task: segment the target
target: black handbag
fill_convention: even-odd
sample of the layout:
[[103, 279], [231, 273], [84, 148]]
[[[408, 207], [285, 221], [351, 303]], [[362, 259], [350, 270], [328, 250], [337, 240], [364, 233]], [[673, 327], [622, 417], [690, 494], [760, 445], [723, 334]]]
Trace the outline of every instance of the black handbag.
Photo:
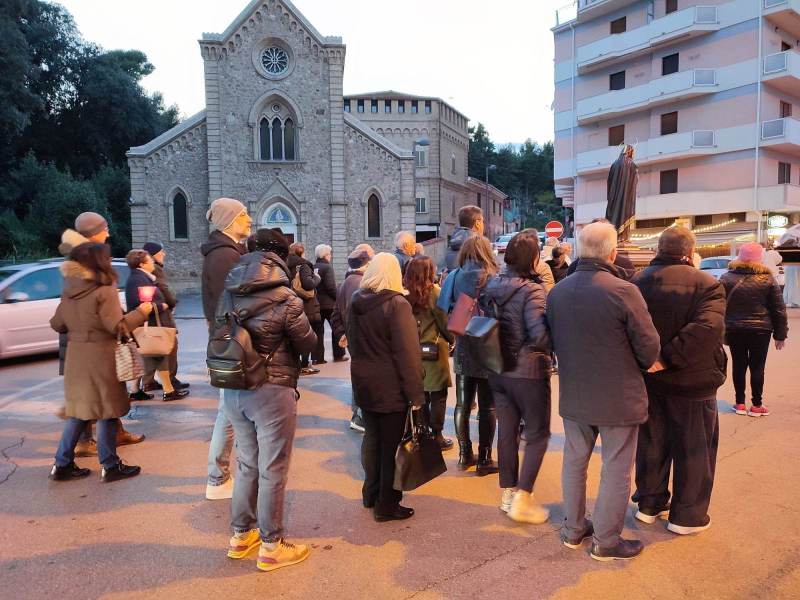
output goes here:
[[423, 361], [438, 361], [439, 357], [439, 345], [438, 343], [441, 335], [437, 334], [436, 340], [432, 342], [424, 342], [420, 343], [421, 356]]
[[409, 407], [406, 423], [406, 431], [396, 451], [395, 462], [394, 489], [401, 491], [411, 491], [425, 484], [443, 473], [447, 470], [439, 444], [433, 437], [427, 427], [422, 427], [420, 423], [414, 424], [414, 411]]
[[467, 352], [471, 359], [479, 365], [491, 372], [498, 374], [504, 372], [504, 365], [500, 340], [500, 325], [497, 317], [475, 316], [470, 319], [462, 339], [466, 346]]

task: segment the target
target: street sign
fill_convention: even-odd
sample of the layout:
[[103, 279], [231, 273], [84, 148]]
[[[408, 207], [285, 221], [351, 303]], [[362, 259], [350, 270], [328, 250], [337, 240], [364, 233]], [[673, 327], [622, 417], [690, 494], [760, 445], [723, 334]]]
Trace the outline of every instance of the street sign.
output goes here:
[[545, 226], [545, 233], [547, 237], [558, 238], [562, 236], [564, 231], [564, 227], [562, 223], [558, 221], [549, 221]]

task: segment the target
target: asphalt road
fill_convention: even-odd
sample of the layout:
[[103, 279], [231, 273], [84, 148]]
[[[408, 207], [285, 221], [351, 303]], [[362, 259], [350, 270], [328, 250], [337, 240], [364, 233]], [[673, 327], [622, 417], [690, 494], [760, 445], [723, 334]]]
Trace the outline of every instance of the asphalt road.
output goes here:
[[[711, 507], [712, 528], [693, 538], [675, 537], [661, 523], [647, 527], [628, 517], [626, 535], [639, 537], [648, 545], [640, 558], [620, 565], [589, 560], [588, 547], [572, 552], [559, 544], [557, 530], [561, 518], [560, 467], [564, 433], [557, 412], [557, 383], [554, 379], [553, 436], [534, 494], [553, 511], [550, 524], [539, 526], [516, 525], [497, 510], [499, 491], [496, 476], [481, 478], [455, 471], [456, 451], [447, 454], [448, 473], [406, 497], [405, 503], [417, 509], [416, 517], [406, 522], [377, 524], [360, 504], [359, 435], [348, 429], [350, 389], [348, 364], [326, 364], [319, 375], [302, 379], [298, 427], [287, 495], [288, 533], [291, 539], [312, 544], [311, 558], [300, 565], [265, 574], [256, 570], [254, 556], [240, 562], [226, 559], [230, 502], [204, 500], [207, 446], [217, 405], [217, 391], [207, 386], [203, 365], [206, 334], [195, 299], [189, 299], [179, 311], [181, 378], [192, 383], [192, 396], [177, 403], [137, 403], [126, 422], [129, 429], [148, 434], [145, 443], [119, 450], [126, 462], [143, 465], [141, 477], [101, 486], [94, 458], [78, 459], [95, 472], [89, 479], [65, 483], [48, 482], [47, 475], [62, 427], [54, 411], [62, 403], [62, 384], [54, 357], [0, 362], [0, 599], [207, 598], [431, 598], [800, 598], [800, 557], [796, 548], [800, 533], [795, 503], [800, 489], [800, 421], [798, 365], [800, 343], [790, 342], [783, 352], [770, 351], [765, 399], [774, 414], [756, 420], [730, 413], [731, 385], [726, 383], [719, 395], [721, 436], [715, 489]], [[589, 496], [594, 497], [600, 472], [597, 452], [590, 465]], [[448, 412], [448, 430], [452, 437], [452, 392]], [[800, 331], [800, 315], [791, 318], [790, 327]]]

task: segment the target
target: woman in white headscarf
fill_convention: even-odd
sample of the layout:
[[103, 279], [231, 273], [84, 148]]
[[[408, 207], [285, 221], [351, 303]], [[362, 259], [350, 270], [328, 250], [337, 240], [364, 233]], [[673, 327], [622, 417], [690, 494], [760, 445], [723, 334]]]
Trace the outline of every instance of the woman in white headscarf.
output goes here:
[[404, 432], [409, 406], [417, 409], [424, 404], [424, 392], [421, 356], [417, 323], [403, 287], [399, 262], [392, 254], [379, 253], [373, 257], [362, 278], [359, 290], [353, 294], [346, 321], [346, 333], [351, 359], [351, 379], [357, 405], [362, 410], [365, 430], [362, 446], [362, 460], [365, 476], [362, 492], [363, 506], [374, 509], [375, 521], [401, 520], [413, 516], [413, 509], [401, 506], [402, 492], [394, 490], [395, 454]]

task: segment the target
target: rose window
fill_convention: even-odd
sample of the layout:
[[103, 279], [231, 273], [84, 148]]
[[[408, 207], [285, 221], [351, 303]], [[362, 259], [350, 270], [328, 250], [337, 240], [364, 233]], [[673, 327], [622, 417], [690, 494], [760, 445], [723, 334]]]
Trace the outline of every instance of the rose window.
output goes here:
[[288, 70], [289, 62], [289, 57], [287, 52], [283, 49], [279, 47], [269, 47], [262, 51], [261, 58], [261, 62], [263, 67], [268, 74], [276, 76], [284, 73]]

